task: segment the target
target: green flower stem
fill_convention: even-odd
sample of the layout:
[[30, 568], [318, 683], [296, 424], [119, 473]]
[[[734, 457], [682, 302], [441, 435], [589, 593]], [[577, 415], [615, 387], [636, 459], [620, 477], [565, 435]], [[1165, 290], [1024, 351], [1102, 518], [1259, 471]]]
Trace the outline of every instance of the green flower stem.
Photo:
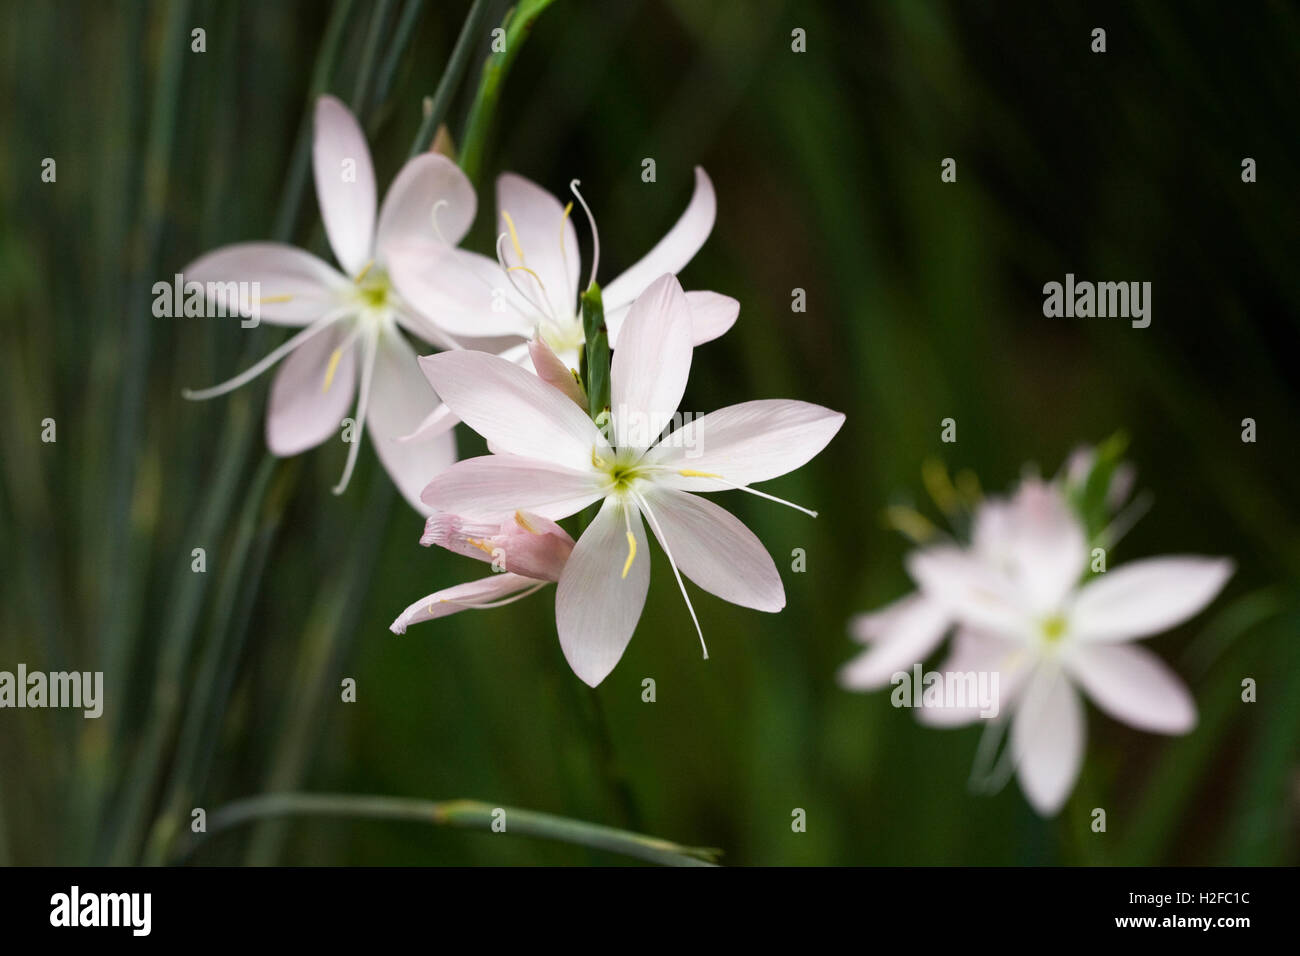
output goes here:
[[427, 149], [432, 142], [446, 114], [452, 96], [466, 70], [475, 39], [481, 37], [486, 18], [488, 5], [485, 0], [474, 0], [455, 45], [450, 59], [424, 114], [424, 118], [410, 153], [412, 157]]
[[325, 816], [421, 822], [433, 825], [493, 832], [493, 825], [504, 816], [505, 833], [536, 837], [605, 851], [653, 863], [675, 866], [714, 866], [721, 851], [710, 848], [692, 847], [637, 833], [533, 811], [470, 800], [431, 801], [381, 796], [290, 793], [272, 793], [235, 801], [215, 811], [208, 819], [206, 833], [195, 835], [181, 859], [193, 851], [199, 843], [217, 833], [248, 822], [286, 816]]
[[395, 0], [379, 0], [375, 7], [364, 44], [356, 78], [351, 103], [353, 112], [359, 116], [366, 112], [371, 85], [376, 69], [376, 64], [385, 27], [388, 23]]
[[489, 135], [504, 81], [522, 45], [538, 16], [551, 4], [554, 0], [523, 0], [508, 12], [502, 22], [505, 32], [505, 50], [491, 53], [486, 60], [477, 94], [471, 106], [460, 148], [460, 165], [471, 181], [476, 182], [481, 171]]

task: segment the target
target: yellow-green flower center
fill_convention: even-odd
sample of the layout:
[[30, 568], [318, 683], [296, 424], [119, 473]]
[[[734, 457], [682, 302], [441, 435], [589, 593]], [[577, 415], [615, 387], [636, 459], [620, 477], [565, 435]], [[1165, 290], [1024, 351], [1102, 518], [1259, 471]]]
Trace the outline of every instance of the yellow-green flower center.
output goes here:
[[1067, 627], [1066, 619], [1061, 615], [1057, 614], [1045, 618], [1041, 623], [1040, 628], [1044, 639], [1047, 643], [1052, 644], [1059, 642], [1065, 634]]

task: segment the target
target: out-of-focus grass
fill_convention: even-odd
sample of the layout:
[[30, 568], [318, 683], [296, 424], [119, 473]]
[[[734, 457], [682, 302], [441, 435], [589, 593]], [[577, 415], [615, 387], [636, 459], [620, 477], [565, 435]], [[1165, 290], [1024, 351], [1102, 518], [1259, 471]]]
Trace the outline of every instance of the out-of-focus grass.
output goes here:
[[[194, 783], [139, 791], [146, 840], [161, 809], [208, 807], [275, 786], [427, 798], [476, 797], [723, 848], [732, 863], [1295, 863], [1299, 716], [1295, 640], [1300, 482], [1293, 466], [1297, 404], [1288, 363], [1297, 350], [1296, 114], [1291, 83], [1300, 29], [1289, 6], [1263, 3], [1225, 18], [1208, 3], [1058, 12], [1025, 3], [1013, 16], [956, 3], [635, 2], [593, 5], [560, 0], [538, 21], [505, 86], [483, 170], [474, 249], [490, 250], [493, 175], [513, 169], [559, 193], [576, 176], [599, 218], [605, 280], [646, 251], [686, 204], [694, 164], [706, 166], [720, 194], [716, 231], [681, 279], [741, 300], [736, 329], [697, 351], [686, 407], [700, 412], [750, 398], [794, 396], [847, 411], [849, 422], [824, 455], [770, 490], [821, 510], [817, 521], [742, 495], [721, 496], [767, 543], [786, 579], [788, 608], [770, 617], [693, 592], [712, 657], [705, 663], [661, 552], [644, 618], [623, 662], [595, 693], [567, 673], [554, 636], [552, 590], [498, 611], [457, 616], [394, 638], [386, 626], [413, 597], [484, 572], [480, 564], [418, 547], [421, 520], [401, 502], [385, 507], [386, 479], [367, 447], [349, 493], [330, 496], [344, 449], [328, 445], [281, 466], [263, 465], [264, 382], [210, 404], [182, 402], [179, 389], [224, 379], [270, 341], [216, 320], [152, 318], [147, 287], [219, 243], [281, 235], [325, 252], [304, 156], [311, 89], [362, 93], [381, 183], [404, 159], [469, 4], [338, 4], [338, 60], [312, 79], [328, 40], [331, 7], [310, 2], [7, 5], [0, 15], [0, 281], [3, 285], [0, 668], [105, 669], [112, 696], [100, 722], [63, 712], [0, 711], [0, 860], [75, 862], [108, 858], [136, 768], [152, 746]], [[1091, 710], [1086, 773], [1059, 820], [1037, 820], [1013, 786], [989, 799], [965, 792], [978, 731], [928, 732], [875, 696], [840, 691], [834, 672], [852, 652], [844, 620], [904, 592], [903, 542], [881, 525], [885, 504], [922, 500], [921, 461], [936, 454], [1002, 488], [1031, 460], [1050, 472], [1074, 444], [1124, 430], [1155, 507], [1122, 544], [1118, 560], [1174, 551], [1233, 554], [1239, 572], [1211, 612], [1151, 644], [1190, 681], [1202, 711], [1198, 731], [1177, 741], [1135, 733]], [[215, 838], [195, 858], [201, 862], [613, 862], [591, 850], [383, 823], [306, 820]], [[1153, 324], [1042, 318], [1040, 287], [1069, 271], [1082, 278], [1153, 281]], [[364, 51], [377, 16], [389, 41], [409, 29], [402, 54]], [[201, 25], [209, 52], [168, 57], [168, 43]], [[170, 685], [178, 713], [154, 745], [149, 734]], [[472, 96], [453, 98], [448, 125], [460, 136]], [[1092, 806], [1108, 809], [1109, 834], [1086, 831]], [[1108, 54], [1087, 52], [1092, 26], [1108, 28]], [[1258, 159], [1260, 182], [1240, 183], [1241, 157]], [[957, 418], [957, 445], [939, 443], [940, 419]], [[940, 184], [939, 161], [958, 159], [958, 183]], [[189, 573], [192, 548], [207, 548], [207, 575]], [[342, 677], [357, 678], [358, 703], [339, 702]], [[1259, 681], [1259, 704], [1240, 702], [1242, 678]], [[42, 418], [57, 419], [58, 443], [40, 442]], [[1258, 443], [1239, 441], [1244, 417], [1258, 421]], [[44, 157], [57, 159], [58, 183], [40, 182]], [[793, 808], [808, 810], [808, 832], [790, 832]], [[172, 684], [167, 647], [187, 646]], [[807, 30], [808, 53], [790, 51], [793, 28]], [[642, 678], [657, 680], [657, 703], [641, 702]], [[789, 571], [792, 549], [806, 549], [807, 572]], [[790, 312], [792, 289], [806, 290], [808, 312]], [[640, 181], [643, 158], [656, 159], [657, 183]], [[195, 700], [229, 701], [205, 718]]]

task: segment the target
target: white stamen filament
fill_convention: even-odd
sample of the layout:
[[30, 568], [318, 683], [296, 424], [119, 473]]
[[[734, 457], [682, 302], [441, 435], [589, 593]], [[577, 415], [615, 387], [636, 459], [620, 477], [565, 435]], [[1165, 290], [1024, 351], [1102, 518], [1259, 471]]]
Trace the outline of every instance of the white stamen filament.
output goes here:
[[513, 287], [533, 308], [537, 312], [554, 323], [554, 317], [549, 308], [549, 300], [545, 298], [544, 286], [542, 291], [546, 304], [539, 303], [533, 296], [528, 293], [516, 278], [516, 273], [521, 271], [533, 278], [539, 287], [543, 286], [540, 279], [531, 269], [523, 266], [513, 267], [506, 263], [502, 249], [502, 241], [509, 237], [507, 233], [501, 233], [498, 237], [496, 247], [498, 263]]
[[655, 533], [668, 559], [697, 632], [702, 649], [704, 659], [708, 659], [708, 653], [699, 622], [684, 585], [680, 572], [667, 544], [667, 540], [657, 520], [644, 497], [637, 492], [629, 490], [629, 495], [636, 501], [638, 506], [650, 522]]
[[721, 475], [694, 471], [686, 471], [667, 465], [657, 465], [655, 470], [669, 471], [687, 477], [707, 478], [719, 481], [729, 490], [740, 490], [794, 509], [804, 513], [814, 518], [818, 517], [818, 512], [804, 507], [789, 501], [745, 485], [741, 485], [731, 482]]
[[286, 341], [248, 369], [223, 383], [206, 389], [196, 390], [186, 389], [182, 390], [182, 396], [187, 400], [200, 401], [210, 399], [230, 392], [249, 382], [271, 367], [299, 346], [343, 317], [349, 311], [345, 308], [328, 314], [309, 325]]
[[441, 230], [438, 221], [438, 213], [441, 208], [449, 205], [448, 199], [440, 199], [432, 205], [431, 213], [432, 227], [438, 239], [446, 245], [453, 245], [447, 241]]
[[332, 490], [335, 495], [341, 495], [346, 489], [355, 466], [364, 431], [380, 331], [371, 328], [366, 335], [362, 375], [355, 415], [355, 428], [349, 448], [344, 470], [340, 481]]
[[[450, 599], [440, 599], [440, 603], [448, 603], [465, 609], [476, 610], [490, 609], [509, 605], [536, 592], [551, 582], [541, 581], [511, 596], [495, 601], [478, 603], [469, 601], [462, 601]], [[432, 615], [434, 608], [433, 604], [428, 604], [427, 609]]]
[[593, 257], [588, 286], [594, 284], [598, 268], [600, 252], [600, 246], [598, 233], [594, 217], [585, 199], [577, 188], [581, 184], [577, 178], [570, 182], [570, 188], [582, 207], [588, 219], [593, 239]]

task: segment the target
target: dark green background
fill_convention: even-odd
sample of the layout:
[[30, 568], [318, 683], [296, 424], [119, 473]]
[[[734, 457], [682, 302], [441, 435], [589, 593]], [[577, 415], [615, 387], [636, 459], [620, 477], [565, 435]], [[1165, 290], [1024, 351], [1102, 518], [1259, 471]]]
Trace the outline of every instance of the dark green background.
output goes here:
[[[470, 248], [491, 250], [492, 176], [513, 169], [558, 192], [578, 177], [600, 223], [604, 280], [645, 252], [686, 206], [694, 164], [705, 166], [718, 189], [717, 227], [681, 281], [741, 300], [736, 328], [698, 350], [684, 408], [698, 412], [758, 397], [797, 397], [847, 412], [848, 423], [820, 458], [765, 489], [822, 511], [817, 521], [746, 495], [720, 496], [766, 542], [784, 575], [789, 605], [771, 617], [693, 591], [712, 657], [703, 662], [687, 614], [658, 549], [648, 606], [623, 662], [594, 694], [567, 671], [554, 634], [553, 593], [391, 635], [386, 625], [419, 595], [486, 572], [484, 565], [417, 546], [422, 521], [392, 494], [368, 444], [347, 495], [331, 496], [345, 453], [339, 442], [272, 466], [260, 442], [267, 378], [229, 398], [192, 405], [179, 392], [227, 378], [276, 341], [217, 320], [152, 318], [149, 287], [209, 248], [274, 234], [330, 4], [196, 1], [190, 5], [120, 2], [5, 4], [0, 14], [0, 390], [4, 441], [0, 474], [0, 668], [105, 669], [112, 692], [100, 722], [66, 712], [0, 711], [0, 860], [22, 863], [140, 860], [156, 818], [273, 789], [483, 798], [723, 848], [731, 864], [1296, 863], [1300, 789], [1300, 482], [1296, 470], [1298, 13], [1294, 4], [1067, 4], [558, 1], [541, 16], [505, 85]], [[1028, 461], [1051, 473], [1071, 448], [1123, 429], [1153, 507], [1112, 560], [1181, 552], [1233, 555], [1240, 570], [1207, 613], [1150, 643], [1194, 688], [1202, 722], [1188, 738], [1136, 733], [1090, 708], [1088, 758], [1077, 788], [1057, 820], [1037, 819], [1013, 784], [991, 799], [965, 789], [979, 730], [928, 731], [877, 695], [841, 691], [834, 673], [853, 652], [845, 620], [905, 592], [904, 542], [880, 518], [887, 503], [925, 504], [919, 466], [929, 455], [978, 472], [988, 490], [1008, 487]], [[311, 820], [217, 835], [194, 858], [202, 863], [608, 863], [616, 859], [556, 844], [401, 824]], [[468, 2], [425, 2], [408, 44], [382, 66], [363, 110], [382, 188], [401, 164], [469, 6]], [[1069, 272], [1083, 279], [1152, 281], [1153, 323], [1042, 317], [1042, 285]], [[327, 87], [349, 101], [377, 10], [385, 56], [407, 6], [357, 3]], [[309, 179], [292, 238], [325, 252]], [[448, 117], [458, 137], [487, 38]], [[189, 572], [191, 548], [207, 548], [207, 575]], [[339, 680], [357, 679], [358, 703], [339, 703]], [[207, 53], [189, 53], [189, 29], [207, 29]], [[1108, 53], [1089, 52], [1092, 27], [1108, 29]], [[940, 183], [940, 160], [958, 159], [958, 183]], [[942, 418], [958, 420], [958, 443], [939, 443]], [[1242, 678], [1258, 680], [1259, 703], [1240, 703]], [[1109, 811], [1106, 835], [1087, 829], [1095, 806]], [[58, 443], [40, 443], [44, 417], [58, 419]], [[187, 732], [199, 762], [177, 774]], [[807, 573], [789, 572], [791, 549], [807, 549]], [[1258, 160], [1258, 183], [1241, 183], [1244, 156]], [[1241, 443], [1242, 418], [1258, 421], [1258, 443]], [[39, 180], [45, 156], [58, 160], [57, 184]], [[791, 289], [807, 290], [807, 313], [790, 312]], [[792, 808], [807, 809], [807, 833], [791, 833]], [[641, 702], [642, 678], [657, 680], [658, 702]], [[656, 159], [658, 182], [641, 182], [642, 158]], [[807, 30], [807, 53], [791, 52], [793, 28]], [[465, 432], [462, 455], [483, 449]]]

